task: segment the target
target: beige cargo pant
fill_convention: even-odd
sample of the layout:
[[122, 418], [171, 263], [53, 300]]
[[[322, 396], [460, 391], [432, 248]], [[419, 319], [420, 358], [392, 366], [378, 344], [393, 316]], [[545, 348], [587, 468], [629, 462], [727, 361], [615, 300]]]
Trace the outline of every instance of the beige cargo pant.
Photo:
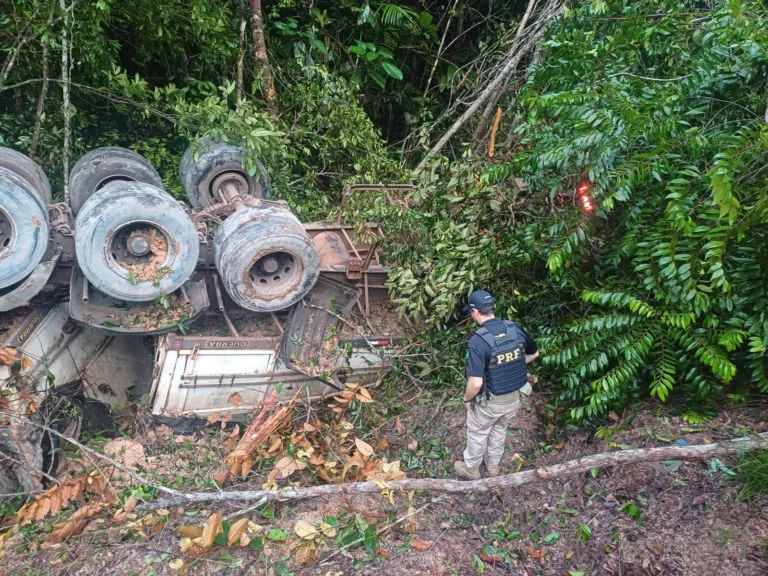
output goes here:
[[467, 445], [463, 455], [465, 465], [469, 468], [479, 468], [485, 455], [486, 467], [494, 467], [499, 465], [503, 456], [507, 429], [514, 419], [521, 405], [521, 395], [519, 391], [501, 397], [497, 397], [490, 400], [484, 398], [476, 400], [473, 411], [467, 411]]

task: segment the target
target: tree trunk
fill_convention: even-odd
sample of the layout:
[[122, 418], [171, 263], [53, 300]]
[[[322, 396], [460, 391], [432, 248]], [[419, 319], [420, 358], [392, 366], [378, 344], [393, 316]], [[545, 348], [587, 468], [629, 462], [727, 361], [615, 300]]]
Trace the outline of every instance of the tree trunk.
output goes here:
[[272, 72], [270, 67], [264, 38], [262, 17], [261, 0], [250, 0], [252, 31], [256, 63], [258, 68], [262, 74], [262, 87], [265, 100], [270, 114], [277, 115], [278, 111], [276, 100], [276, 94]]
[[244, 94], [244, 61], [245, 49], [246, 27], [246, 19], [243, 17], [240, 24], [240, 32], [239, 55], [237, 65], [237, 86], [236, 101], [239, 106]]
[[59, 0], [60, 8], [64, 14], [62, 38], [62, 65], [61, 69], [63, 98], [64, 129], [63, 158], [63, 173], [64, 201], [69, 204], [69, 188], [68, 184], [69, 172], [70, 134], [70, 91], [69, 68], [69, 45], [68, 30], [70, 19], [66, 5], [64, 0]]
[[[596, 454], [547, 467], [543, 466], [535, 469], [511, 474], [471, 481], [448, 479], [410, 479], [386, 482], [393, 490], [426, 490], [462, 493], [516, 487], [535, 482], [587, 472], [592, 469], [628, 464], [669, 460], [704, 460], [754, 449], [768, 447], [768, 432], [752, 437], [745, 437], [714, 444], [687, 446], [667, 446], [656, 448], [626, 450]], [[198, 502], [257, 500], [262, 498], [287, 500], [302, 499], [338, 494], [367, 493], [378, 493], [382, 490], [381, 485], [373, 482], [356, 482], [358, 483], [335, 484], [273, 490], [195, 493], [159, 500], [143, 507], [161, 508]]]
[[48, 57], [55, 5], [52, 1], [47, 24], [48, 28], [48, 34], [43, 43], [43, 47], [42, 58], [43, 62], [42, 75], [42, 84], [40, 93], [37, 104], [35, 124], [28, 154], [29, 158], [34, 160], [39, 139], [40, 132], [42, 124], [42, 117], [49, 84], [49, 66]]
[[559, 0], [550, 0], [550, 4], [541, 15], [538, 23], [538, 29], [523, 45], [518, 48], [518, 42], [514, 42], [507, 56], [505, 64], [494, 80], [490, 82], [468, 109], [462, 114], [439, 140], [427, 154], [415, 170], [415, 174], [420, 173], [426, 166], [429, 159], [439, 153], [448, 142], [464, 125], [487, 101], [515, 70], [522, 59], [546, 33], [550, 25], [561, 17], [565, 7], [564, 3], [557, 6]]

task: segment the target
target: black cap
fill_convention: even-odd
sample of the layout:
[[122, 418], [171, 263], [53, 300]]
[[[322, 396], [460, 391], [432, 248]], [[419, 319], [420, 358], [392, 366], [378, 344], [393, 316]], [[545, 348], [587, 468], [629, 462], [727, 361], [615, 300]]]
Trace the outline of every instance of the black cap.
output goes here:
[[464, 306], [463, 311], [464, 315], [472, 309], [492, 308], [494, 305], [494, 301], [492, 296], [489, 292], [482, 290], [476, 290], [471, 295], [468, 304]]

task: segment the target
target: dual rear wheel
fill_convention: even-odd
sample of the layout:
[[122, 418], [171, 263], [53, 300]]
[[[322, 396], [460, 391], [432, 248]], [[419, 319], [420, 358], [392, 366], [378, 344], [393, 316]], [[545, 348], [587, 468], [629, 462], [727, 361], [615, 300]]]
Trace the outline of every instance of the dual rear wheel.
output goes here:
[[[76, 215], [75, 248], [77, 263], [90, 284], [108, 296], [124, 301], [143, 302], [177, 290], [193, 275], [199, 256], [198, 234], [185, 208], [163, 190], [162, 180], [149, 162], [137, 153], [119, 146], [95, 149], [78, 160], [69, 176], [70, 205]], [[320, 257], [298, 219], [287, 209], [268, 204], [244, 207], [227, 218], [219, 229], [214, 240], [215, 263], [227, 292], [240, 307], [257, 312], [270, 312], [290, 307], [310, 290], [319, 276]], [[28, 277], [44, 257], [50, 245], [50, 232], [46, 205], [51, 202], [51, 187], [40, 166], [14, 150], [0, 148], [0, 289], [11, 289]], [[180, 165], [180, 178], [192, 206], [201, 210], [237, 196], [267, 199], [271, 188], [265, 167], [256, 160], [253, 176], [244, 168], [245, 152], [237, 147], [204, 139], [188, 148]]]

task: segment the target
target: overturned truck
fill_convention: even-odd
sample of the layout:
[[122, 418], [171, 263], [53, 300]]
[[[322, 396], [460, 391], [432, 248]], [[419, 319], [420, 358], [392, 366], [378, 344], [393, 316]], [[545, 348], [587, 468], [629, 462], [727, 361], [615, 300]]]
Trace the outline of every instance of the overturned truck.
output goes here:
[[356, 189], [380, 189], [388, 186], [349, 186], [334, 221], [302, 224], [284, 202], [269, 200], [270, 186], [266, 170], [259, 163], [254, 177], [244, 167], [244, 153], [238, 147], [206, 140], [191, 144], [178, 168], [189, 206], [168, 195], [157, 172], [142, 156], [128, 149], [113, 147], [94, 149], [75, 163], [69, 178], [70, 202], [53, 204], [50, 185], [42, 169], [23, 154], [0, 147], [0, 365], [0, 492], [37, 489], [45, 467], [52, 467], [51, 450], [39, 425], [41, 407], [57, 393], [75, 395], [81, 406], [90, 400], [120, 404], [139, 399], [149, 402], [155, 419], [172, 424], [217, 413], [247, 414], [275, 389], [284, 400], [301, 390], [307, 401], [337, 393], [348, 382], [372, 382], [379, 378], [398, 339], [386, 300], [387, 268], [380, 259], [381, 228], [370, 224], [364, 239], [357, 239], [352, 227], [343, 223], [344, 204]]

